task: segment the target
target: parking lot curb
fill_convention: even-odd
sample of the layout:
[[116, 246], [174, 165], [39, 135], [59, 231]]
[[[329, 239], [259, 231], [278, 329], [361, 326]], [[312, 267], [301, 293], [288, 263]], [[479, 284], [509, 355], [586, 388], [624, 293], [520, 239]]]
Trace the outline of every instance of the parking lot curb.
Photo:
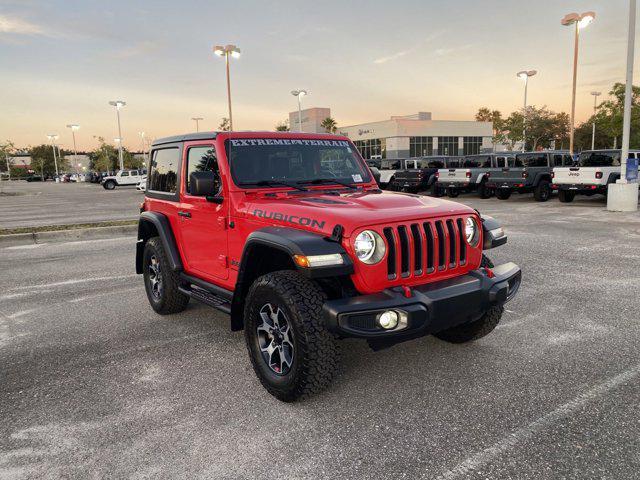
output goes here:
[[122, 225], [120, 226], [97, 227], [62, 230], [0, 235], [0, 247], [8, 247], [33, 244], [52, 243], [57, 243], [98, 239], [105, 239], [123, 236], [134, 236], [137, 232], [137, 225]]

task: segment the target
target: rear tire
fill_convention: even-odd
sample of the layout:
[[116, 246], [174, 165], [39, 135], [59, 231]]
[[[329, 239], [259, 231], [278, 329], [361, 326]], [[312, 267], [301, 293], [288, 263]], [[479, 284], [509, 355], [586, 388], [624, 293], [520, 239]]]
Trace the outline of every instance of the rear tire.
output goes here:
[[456, 198], [459, 196], [459, 192], [457, 189], [453, 188], [449, 188], [448, 187], [447, 192], [448, 197], [452, 198]]
[[278, 271], [259, 277], [253, 284], [248, 293], [244, 314], [245, 324], [245, 339], [252, 366], [261, 383], [268, 392], [281, 401], [290, 402], [318, 393], [329, 385], [338, 371], [339, 351], [333, 336], [326, 328], [322, 315], [322, 307], [325, 296], [316, 283], [293, 271]]
[[511, 194], [512, 193], [510, 189], [496, 189], [495, 196], [500, 200], [506, 200], [510, 198]]
[[534, 190], [534, 197], [536, 201], [540, 202], [544, 202], [548, 201], [551, 195], [551, 189], [550, 182], [546, 180], [541, 180], [538, 185]]
[[575, 197], [575, 192], [564, 190], [560, 190], [558, 194], [559, 201], [563, 203], [569, 203], [573, 201]]
[[150, 305], [156, 313], [163, 315], [177, 313], [183, 311], [189, 302], [190, 297], [180, 292], [178, 288], [180, 284], [179, 276], [170, 268], [169, 262], [161, 241], [159, 237], [152, 237], [146, 242], [143, 257], [143, 273], [145, 288]]
[[115, 189], [116, 185], [116, 183], [112, 180], [107, 180], [103, 185], [103, 187], [107, 190], [111, 190]]
[[482, 199], [487, 199], [491, 197], [492, 193], [491, 189], [487, 187], [486, 182], [487, 181], [482, 181], [478, 189], [479, 197]]
[[437, 183], [438, 182], [435, 182], [431, 185], [430, 190], [430, 195], [437, 198], [444, 196], [441, 188]]

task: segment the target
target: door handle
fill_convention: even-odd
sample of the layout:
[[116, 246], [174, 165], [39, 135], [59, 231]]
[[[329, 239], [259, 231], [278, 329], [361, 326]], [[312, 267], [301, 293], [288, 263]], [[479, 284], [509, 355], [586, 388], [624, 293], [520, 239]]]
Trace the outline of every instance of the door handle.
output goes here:
[[191, 213], [187, 211], [178, 211], [178, 215], [182, 217], [189, 218], [191, 218]]

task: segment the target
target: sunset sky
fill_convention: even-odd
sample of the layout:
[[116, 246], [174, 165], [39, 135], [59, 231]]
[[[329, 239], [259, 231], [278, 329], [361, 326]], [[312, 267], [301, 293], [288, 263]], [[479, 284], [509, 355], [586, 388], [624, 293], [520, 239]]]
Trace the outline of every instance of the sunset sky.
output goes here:
[[297, 107], [291, 89], [306, 88], [310, 93], [303, 105], [330, 108], [339, 126], [365, 122], [422, 111], [432, 111], [434, 119], [471, 119], [481, 105], [508, 113], [522, 106], [523, 83], [515, 77], [518, 70], [535, 68], [539, 73], [529, 83], [529, 103], [569, 112], [574, 31], [559, 24], [565, 13], [594, 10], [598, 18], [581, 33], [577, 105], [578, 121], [587, 118], [592, 108], [591, 90], [607, 92], [614, 82], [623, 81], [625, 70], [628, 0], [482, 0], [312, 1], [257, 0], [253, 1], [80, 0], [74, 1], [0, 0], [0, 142], [10, 138], [18, 147], [46, 142], [47, 133], [58, 133], [65, 148], [72, 146], [68, 123], [79, 123], [78, 148], [89, 149], [96, 145], [95, 135], [111, 141], [117, 134], [114, 109], [107, 102], [119, 98], [128, 102], [122, 113], [124, 145], [139, 149], [138, 131], [143, 130], [152, 138], [194, 130], [193, 116], [205, 117], [201, 129], [215, 129], [227, 112], [224, 61], [212, 54], [213, 44], [236, 43], [242, 50], [242, 57], [231, 64], [235, 129], [271, 129]]

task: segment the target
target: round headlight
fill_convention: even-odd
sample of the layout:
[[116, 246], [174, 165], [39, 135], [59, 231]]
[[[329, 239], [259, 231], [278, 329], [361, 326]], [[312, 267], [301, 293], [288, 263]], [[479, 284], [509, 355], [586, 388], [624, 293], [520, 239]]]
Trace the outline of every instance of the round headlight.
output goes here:
[[468, 217], [465, 222], [465, 234], [467, 242], [471, 245], [476, 245], [479, 237], [478, 233], [478, 229], [477, 225], [475, 221], [472, 217]]
[[354, 243], [354, 247], [357, 258], [361, 261], [367, 264], [374, 264], [379, 262], [384, 256], [386, 249], [385, 242], [379, 234], [371, 230], [366, 230], [357, 235]]

